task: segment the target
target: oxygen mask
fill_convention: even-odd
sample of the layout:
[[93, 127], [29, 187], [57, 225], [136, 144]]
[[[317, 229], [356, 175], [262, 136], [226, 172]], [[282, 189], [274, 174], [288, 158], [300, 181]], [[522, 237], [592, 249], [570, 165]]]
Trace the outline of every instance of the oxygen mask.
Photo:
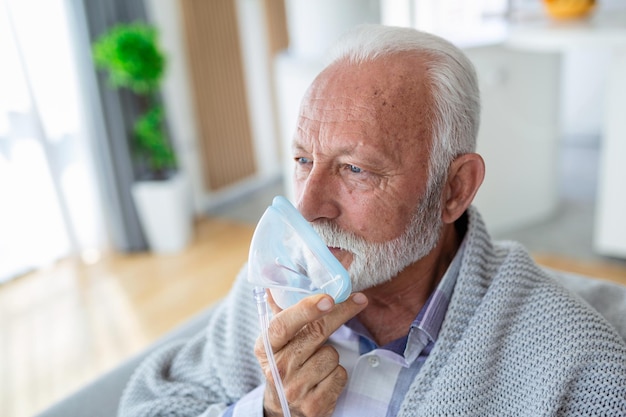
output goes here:
[[328, 294], [338, 303], [346, 300], [351, 292], [351, 283], [348, 272], [334, 256], [320, 237], [293, 205], [285, 197], [277, 196], [263, 214], [257, 225], [251, 242], [248, 263], [248, 280], [256, 286], [269, 289], [275, 302], [284, 309], [309, 295], [321, 293]]

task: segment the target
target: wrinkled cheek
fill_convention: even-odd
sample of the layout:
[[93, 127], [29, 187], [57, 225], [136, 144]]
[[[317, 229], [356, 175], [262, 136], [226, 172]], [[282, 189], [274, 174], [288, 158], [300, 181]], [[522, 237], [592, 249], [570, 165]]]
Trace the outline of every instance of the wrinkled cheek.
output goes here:
[[360, 214], [360, 218], [363, 219], [358, 228], [357, 234], [370, 243], [383, 243], [395, 239], [403, 233], [409, 220], [409, 217], [392, 210], [385, 210], [379, 207], [378, 209], [368, 210]]

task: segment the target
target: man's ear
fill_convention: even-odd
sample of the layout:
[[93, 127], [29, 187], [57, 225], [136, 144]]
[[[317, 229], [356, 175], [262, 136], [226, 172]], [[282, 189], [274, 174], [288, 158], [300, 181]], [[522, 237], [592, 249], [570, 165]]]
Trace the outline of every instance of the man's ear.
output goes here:
[[479, 154], [473, 153], [467, 153], [459, 156], [451, 163], [443, 195], [444, 201], [443, 200], [442, 220], [446, 223], [453, 223], [462, 215], [472, 202], [484, 178], [485, 172], [485, 167], [483, 159]]

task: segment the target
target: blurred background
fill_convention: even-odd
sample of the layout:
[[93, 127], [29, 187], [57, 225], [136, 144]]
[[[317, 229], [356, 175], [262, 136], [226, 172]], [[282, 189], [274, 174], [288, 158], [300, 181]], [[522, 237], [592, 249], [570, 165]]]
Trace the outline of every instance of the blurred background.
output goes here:
[[[244, 261], [254, 225], [275, 194], [291, 195], [289, 145], [302, 93], [323, 65], [326, 48], [347, 28], [365, 22], [414, 27], [439, 34], [464, 49], [477, 68], [484, 101], [479, 150], [487, 162], [487, 176], [476, 201], [494, 237], [521, 240], [538, 260], [555, 267], [626, 281], [626, 192], [626, 117], [626, 1], [486, 0], [469, 2], [461, 0], [103, 0], [0, 0], [0, 397], [1, 416], [29, 416], [138, 351], [223, 295]], [[106, 71], [95, 66], [92, 45], [115, 25], [141, 21], [153, 28], [166, 65], [159, 85], [150, 93], [163, 109], [164, 118], [158, 122], [164, 145], [172, 147], [175, 162], [163, 178], [146, 178], [145, 162], [137, 158], [136, 122], [145, 108], [145, 96], [113, 85]]]

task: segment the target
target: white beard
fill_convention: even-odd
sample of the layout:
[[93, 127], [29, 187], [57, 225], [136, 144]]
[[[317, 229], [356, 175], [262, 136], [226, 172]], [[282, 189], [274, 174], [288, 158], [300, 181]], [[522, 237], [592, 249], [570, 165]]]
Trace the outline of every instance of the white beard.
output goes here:
[[348, 269], [352, 283], [352, 291], [360, 291], [387, 282], [397, 275], [406, 267], [427, 255], [437, 244], [442, 226], [441, 213], [440, 187], [434, 186], [429, 188], [425, 194], [405, 231], [402, 235], [389, 241], [381, 243], [372, 243], [349, 232], [342, 231], [331, 221], [311, 223], [313, 227], [327, 245], [351, 252], [354, 258]]

